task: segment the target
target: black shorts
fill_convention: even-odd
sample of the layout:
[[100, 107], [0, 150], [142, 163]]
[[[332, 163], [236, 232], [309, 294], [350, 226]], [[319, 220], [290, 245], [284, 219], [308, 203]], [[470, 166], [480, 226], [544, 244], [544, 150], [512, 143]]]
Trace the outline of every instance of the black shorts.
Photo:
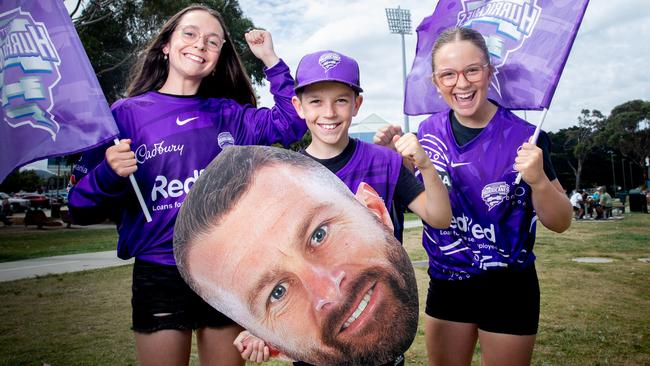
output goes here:
[[538, 279], [534, 265], [519, 271], [510, 270], [498, 271], [492, 271], [461, 281], [454, 281], [430, 279], [425, 313], [434, 318], [451, 321], [477, 324], [479, 329], [489, 332], [518, 335], [533, 335], [537, 333], [540, 308], [540, 293]]
[[176, 266], [161, 265], [136, 259], [133, 269], [132, 300], [132, 329], [137, 332], [149, 333], [164, 329], [193, 330], [205, 327], [221, 327], [236, 324], [202, 300], [183, 280]]

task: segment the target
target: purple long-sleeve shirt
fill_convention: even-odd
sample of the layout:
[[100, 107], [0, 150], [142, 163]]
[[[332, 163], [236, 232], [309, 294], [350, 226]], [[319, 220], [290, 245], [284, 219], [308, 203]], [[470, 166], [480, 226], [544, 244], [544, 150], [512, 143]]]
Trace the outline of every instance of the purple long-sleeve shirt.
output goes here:
[[74, 168], [74, 177], [77, 183], [70, 191], [69, 204], [75, 222], [92, 222], [97, 215], [112, 216], [116, 221], [119, 235], [118, 256], [123, 259], [134, 257], [142, 260], [174, 266], [173, 247], [173, 228], [178, 211], [188, 191], [207, 165], [228, 145], [267, 145], [278, 142], [287, 145], [300, 139], [306, 131], [306, 124], [296, 113], [291, 103], [294, 82], [286, 65], [283, 61], [265, 71], [275, 100], [274, 108], [256, 108], [251, 105], [241, 105], [230, 99], [170, 96], [153, 91], [117, 101], [111, 108], [119, 129], [121, 138], [131, 138], [131, 148], [135, 153], [139, 169], [134, 174], [153, 220], [148, 224], [127, 178], [120, 177], [111, 169], [104, 157], [106, 146], [85, 153]]

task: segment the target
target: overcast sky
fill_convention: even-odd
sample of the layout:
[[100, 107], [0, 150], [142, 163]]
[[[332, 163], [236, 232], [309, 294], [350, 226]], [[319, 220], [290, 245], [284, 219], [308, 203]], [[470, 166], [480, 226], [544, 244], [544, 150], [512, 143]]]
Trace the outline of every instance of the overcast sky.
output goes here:
[[[364, 103], [355, 121], [360, 121], [373, 112], [393, 123], [403, 123], [402, 107], [403, 99], [401, 41], [399, 35], [389, 33], [384, 9], [400, 6], [411, 11], [413, 33], [406, 36], [406, 60], [408, 73], [414, 57], [417, 38], [415, 30], [423, 18], [432, 14], [437, 1], [404, 0], [400, 2], [380, 0], [304, 0], [298, 1], [276, 0], [238, 0], [243, 11], [257, 26], [271, 31], [278, 55], [286, 61], [294, 72], [301, 55], [323, 49], [332, 49], [354, 57], [360, 64]], [[636, 99], [650, 100], [650, 4], [647, 0], [591, 0], [544, 123], [544, 130], [553, 131], [576, 124], [581, 109], [598, 109], [607, 116], [612, 108], [626, 101]], [[272, 105], [266, 86], [257, 88], [262, 98], [262, 105]], [[541, 113], [527, 112], [527, 120], [536, 123]], [[415, 130], [419, 121], [426, 117], [410, 118], [411, 131]]]

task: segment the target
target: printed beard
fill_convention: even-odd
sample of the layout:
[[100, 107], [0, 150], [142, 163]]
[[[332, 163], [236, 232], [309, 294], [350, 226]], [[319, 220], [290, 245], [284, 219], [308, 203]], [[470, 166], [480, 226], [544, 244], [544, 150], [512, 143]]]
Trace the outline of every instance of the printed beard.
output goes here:
[[[417, 286], [413, 269], [407, 254], [390, 232], [386, 231], [385, 237], [388, 242], [386, 254], [392, 268], [374, 267], [368, 269], [356, 278], [349, 292], [356, 295], [330, 313], [321, 334], [324, 348], [309, 350], [282, 350], [291, 358], [316, 365], [371, 365], [387, 363], [402, 355], [410, 346], [416, 334], [419, 310]], [[361, 316], [371, 298], [374, 287], [380, 285], [386, 294], [384, 301], [376, 305], [372, 319], [352, 336], [346, 334], [347, 325], [353, 327], [356, 312]], [[360, 291], [365, 293], [360, 302]], [[368, 290], [369, 284], [373, 287]]]

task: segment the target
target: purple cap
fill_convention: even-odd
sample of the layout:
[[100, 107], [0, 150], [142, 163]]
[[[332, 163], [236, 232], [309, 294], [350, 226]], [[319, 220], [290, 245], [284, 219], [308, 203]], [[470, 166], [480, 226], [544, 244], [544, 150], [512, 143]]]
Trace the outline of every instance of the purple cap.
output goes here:
[[364, 92], [360, 86], [359, 67], [355, 60], [340, 53], [329, 50], [325, 50], [306, 55], [301, 60], [298, 66], [295, 79], [296, 83], [294, 90], [319, 82], [328, 81], [333, 81], [340, 82], [347, 85], [357, 92]]

